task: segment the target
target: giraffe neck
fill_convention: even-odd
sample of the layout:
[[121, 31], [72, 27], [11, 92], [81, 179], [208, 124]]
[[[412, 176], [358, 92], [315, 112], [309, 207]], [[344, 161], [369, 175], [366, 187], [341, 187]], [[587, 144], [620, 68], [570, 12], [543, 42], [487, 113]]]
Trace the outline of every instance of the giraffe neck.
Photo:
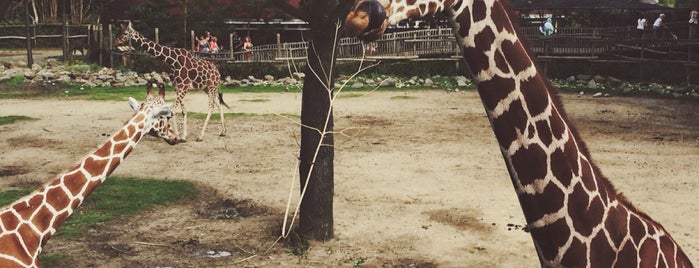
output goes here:
[[433, 10], [446, 10], [453, 24], [453, 29], [462, 48], [464, 60], [468, 66], [495, 134], [524, 214], [542, 265], [547, 266], [594, 266], [607, 267], [646, 262], [673, 265], [692, 264], [662, 226], [637, 210], [621, 196], [592, 163], [589, 153], [576, 132], [569, 123], [554, 89], [538, 71], [517, 35], [504, 6], [497, 0], [465, 1], [434, 0], [435, 5], [426, 5]]
[[183, 53], [177, 50], [182, 50], [184, 49], [173, 48], [161, 45], [147, 38], [135, 30], [133, 29], [129, 29], [130, 33], [129, 33], [133, 40], [141, 50], [170, 65], [174, 65], [177, 60], [177, 55], [181, 54]]
[[0, 267], [24, 267], [38, 266], [38, 256], [44, 244], [55, 233], [57, 229], [75, 210], [116, 168], [129, 154], [145, 133], [144, 132], [146, 114], [140, 111], [122, 128], [94, 152], [88, 155], [80, 162], [54, 180], [46, 184], [38, 190], [0, 209], [0, 263]]

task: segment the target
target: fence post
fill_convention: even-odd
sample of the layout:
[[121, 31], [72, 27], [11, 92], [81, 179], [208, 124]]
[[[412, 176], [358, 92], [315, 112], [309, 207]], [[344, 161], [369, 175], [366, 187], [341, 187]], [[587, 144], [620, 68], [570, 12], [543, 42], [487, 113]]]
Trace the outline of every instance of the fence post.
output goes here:
[[230, 50], [229, 54], [229, 58], [233, 58], [234, 54], [233, 39], [233, 34], [231, 33], [229, 33], [229, 46]]
[[155, 35], [154, 40], [156, 44], [159, 44], [159, 28], [156, 27], [154, 30]]
[[279, 58], [281, 55], [281, 46], [280, 33], [277, 33], [276, 36], [276, 49], [277, 47], [276, 54], [276, 58]]
[[27, 60], [27, 64], [29, 68], [31, 68], [33, 64], [33, 57], [32, 48], [31, 37], [32, 37], [29, 24], [30, 23], [29, 16], [29, 9], [30, 1], [26, 1], [25, 8], [25, 14], [26, 34], [26, 38]]
[[197, 44], [195, 42], [195, 34], [193, 30], [192, 31], [191, 29], [190, 34], [191, 50], [195, 50], [193, 49], [195, 48]]
[[112, 23], [108, 24], [109, 43], [109, 51], [110, 51], [109, 55], [110, 55], [109, 59], [110, 63], [110, 67], [114, 67], [114, 60], [113, 49], [112, 44], [113, 46], [113, 39], [112, 41], [113, 36], [112, 31]]

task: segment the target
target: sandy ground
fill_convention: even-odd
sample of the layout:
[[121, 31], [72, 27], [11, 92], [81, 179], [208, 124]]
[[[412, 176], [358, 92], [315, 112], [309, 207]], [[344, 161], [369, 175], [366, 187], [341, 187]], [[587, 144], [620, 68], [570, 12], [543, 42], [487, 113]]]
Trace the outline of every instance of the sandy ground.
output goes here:
[[[95, 227], [78, 240], [50, 240], [44, 253], [62, 253], [73, 267], [354, 267], [536, 267], [538, 262], [529, 234], [521, 230], [524, 219], [482, 106], [475, 91], [452, 93], [441, 91], [397, 91], [358, 96], [354, 93], [339, 99], [335, 108], [336, 130], [346, 130], [347, 136], [337, 136], [335, 167], [335, 238], [326, 242], [313, 242], [306, 254], [292, 255], [290, 247], [274, 243], [279, 234], [290, 186], [295, 184], [295, 160], [298, 154], [299, 126], [292, 120], [273, 114], [300, 114], [300, 93], [228, 94], [224, 96], [234, 112], [257, 114], [226, 119], [229, 129], [227, 137], [218, 137], [219, 123], [213, 120], [203, 142], [189, 142], [173, 147], [149, 137], [143, 141], [113, 175], [192, 181], [205, 193], [188, 201]], [[693, 260], [699, 260], [699, 171], [699, 103], [686, 101], [627, 97], [593, 98], [589, 96], [563, 95], [566, 107], [602, 170], [631, 201], [665, 226]], [[104, 141], [105, 136], [117, 130], [131, 113], [126, 102], [105, 102], [55, 99], [23, 100], [0, 100], [0, 115], [24, 115], [40, 119], [0, 126], [0, 167], [6, 174], [0, 177], [1, 190], [20, 184], [43, 181], [63, 171]], [[204, 112], [207, 103], [203, 93], [197, 92], [186, 97], [191, 110]], [[190, 118], [190, 140], [194, 139], [203, 122]], [[227, 213], [235, 210], [247, 212], [226, 220]], [[217, 257], [227, 251], [233, 255]]]

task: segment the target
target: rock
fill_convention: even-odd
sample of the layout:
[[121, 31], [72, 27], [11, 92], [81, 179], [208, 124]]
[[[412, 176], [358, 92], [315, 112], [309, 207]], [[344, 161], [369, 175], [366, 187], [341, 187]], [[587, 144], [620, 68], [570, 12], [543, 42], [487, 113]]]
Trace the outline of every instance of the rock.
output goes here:
[[465, 87], [469, 85], [468, 84], [469, 80], [466, 77], [462, 76], [457, 76], [456, 78], [457, 86], [461, 87]]
[[592, 88], [593, 89], [598, 87], [598, 85], [596, 81], [594, 80], [590, 80], [587, 84], [588, 89], [589, 88]]
[[573, 76], [571, 76], [567, 78], [566, 81], [568, 82], [572, 82], [576, 81], [576, 78]]
[[299, 79], [300, 80], [304, 78], [305, 78], [305, 73], [299, 72], [295, 72], [291, 75], [296, 79]]
[[607, 82], [612, 86], [617, 87], [623, 84], [623, 81], [614, 77], [609, 76], [608, 78], [607, 76]]
[[602, 97], [603, 95], [603, 93], [599, 92], [597, 93], [596, 93], [592, 96], [595, 97]]
[[356, 82], [352, 84], [351, 87], [352, 88], [362, 88], [366, 85], [360, 82]]
[[395, 78], [387, 78], [380, 82], [379, 86], [382, 86], [391, 87], [395, 86], [397, 82]]
[[600, 84], [606, 82], [607, 79], [604, 77], [600, 75], [596, 75], [592, 78], [596, 83]]
[[27, 70], [27, 71], [23, 73], [24, 77], [28, 80], [32, 80], [36, 77], [36, 73], [33, 72], [29, 70]]
[[272, 81], [276, 79], [271, 75], [265, 75], [264, 78], [264, 80], [268, 81]]
[[434, 82], [430, 79], [428, 78], [427, 80], [426, 78], [423, 84], [423, 86], [427, 87], [431, 87], [434, 86]]
[[587, 81], [591, 79], [592, 77], [589, 75], [580, 74], [575, 77], [578, 80]]

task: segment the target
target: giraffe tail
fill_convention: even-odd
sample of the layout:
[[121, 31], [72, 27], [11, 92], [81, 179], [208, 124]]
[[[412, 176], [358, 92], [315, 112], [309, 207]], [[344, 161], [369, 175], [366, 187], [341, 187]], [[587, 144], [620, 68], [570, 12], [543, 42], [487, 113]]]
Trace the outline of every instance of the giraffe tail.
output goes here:
[[218, 96], [219, 103], [229, 109], [231, 108], [224, 102], [224, 101], [222, 97], [222, 92], [221, 94], [219, 91]]

